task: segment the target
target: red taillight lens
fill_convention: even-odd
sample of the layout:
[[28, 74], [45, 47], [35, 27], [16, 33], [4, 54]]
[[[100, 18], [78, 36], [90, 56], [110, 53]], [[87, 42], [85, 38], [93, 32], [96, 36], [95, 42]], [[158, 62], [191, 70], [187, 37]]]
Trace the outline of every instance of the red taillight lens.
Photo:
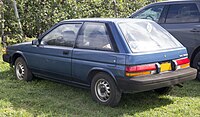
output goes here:
[[147, 71], [156, 70], [156, 65], [154, 64], [149, 64], [145, 65], [133, 66], [130, 66], [126, 67], [126, 72], [138, 72]]
[[177, 65], [181, 65], [190, 63], [190, 60], [187, 58], [182, 59], [177, 60], [176, 59]]

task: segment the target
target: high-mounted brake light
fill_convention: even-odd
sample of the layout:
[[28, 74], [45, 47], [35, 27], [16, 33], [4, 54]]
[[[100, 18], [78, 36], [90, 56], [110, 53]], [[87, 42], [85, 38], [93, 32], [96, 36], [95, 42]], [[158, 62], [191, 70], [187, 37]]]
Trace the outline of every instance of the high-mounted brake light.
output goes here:
[[145, 65], [131, 66], [127, 66], [126, 69], [126, 76], [130, 77], [137, 76], [145, 75], [152, 74], [156, 73], [156, 64], [147, 64]]
[[175, 61], [177, 64], [177, 69], [186, 68], [190, 66], [190, 60], [188, 58], [185, 58], [176, 60]]

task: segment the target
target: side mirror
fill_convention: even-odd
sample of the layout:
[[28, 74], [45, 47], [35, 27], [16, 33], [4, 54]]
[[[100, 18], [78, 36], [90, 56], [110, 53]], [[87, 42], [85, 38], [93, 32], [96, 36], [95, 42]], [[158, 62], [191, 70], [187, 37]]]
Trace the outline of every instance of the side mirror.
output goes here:
[[36, 40], [32, 40], [32, 45], [34, 45], [39, 46], [39, 42], [36, 38]]

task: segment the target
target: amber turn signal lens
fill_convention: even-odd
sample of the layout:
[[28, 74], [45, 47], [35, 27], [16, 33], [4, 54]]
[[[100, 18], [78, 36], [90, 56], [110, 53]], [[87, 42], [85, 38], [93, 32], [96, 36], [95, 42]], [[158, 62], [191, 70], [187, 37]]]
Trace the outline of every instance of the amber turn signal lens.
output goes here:
[[152, 73], [150, 71], [146, 71], [144, 72], [140, 72], [130, 73], [126, 73], [127, 78], [128, 77], [132, 77], [137, 76], [148, 75]]
[[190, 64], [188, 63], [186, 64], [180, 65], [180, 68], [186, 68], [190, 66]]

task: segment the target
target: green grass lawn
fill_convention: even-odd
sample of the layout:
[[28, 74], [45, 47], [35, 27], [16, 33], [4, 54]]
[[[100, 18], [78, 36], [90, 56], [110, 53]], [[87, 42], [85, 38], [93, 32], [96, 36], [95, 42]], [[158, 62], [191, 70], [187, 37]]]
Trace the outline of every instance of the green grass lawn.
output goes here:
[[124, 94], [118, 107], [114, 108], [103, 106], [96, 103], [91, 99], [90, 91], [78, 88], [68, 86], [63, 84], [55, 83], [50, 81], [38, 79], [31, 82], [27, 82], [19, 81], [15, 79], [14, 72], [12, 68], [10, 68], [8, 64], [3, 62], [0, 56], [0, 117], [14, 116], [15, 117], [33, 117], [37, 116], [41, 117], [52, 116], [56, 117], [69, 116], [74, 116], [81, 117], [85, 116], [98, 117], [113, 117], [122, 116], [129, 117], [134, 116], [138, 117], [142, 116], [155, 117], [179, 117], [183, 116], [188, 117], [200, 117], [200, 82], [196, 81], [190, 81], [184, 84], [184, 87], [182, 88], [175, 87], [169, 95], [164, 96], [160, 96], [156, 94], [152, 91], [134, 94]]

